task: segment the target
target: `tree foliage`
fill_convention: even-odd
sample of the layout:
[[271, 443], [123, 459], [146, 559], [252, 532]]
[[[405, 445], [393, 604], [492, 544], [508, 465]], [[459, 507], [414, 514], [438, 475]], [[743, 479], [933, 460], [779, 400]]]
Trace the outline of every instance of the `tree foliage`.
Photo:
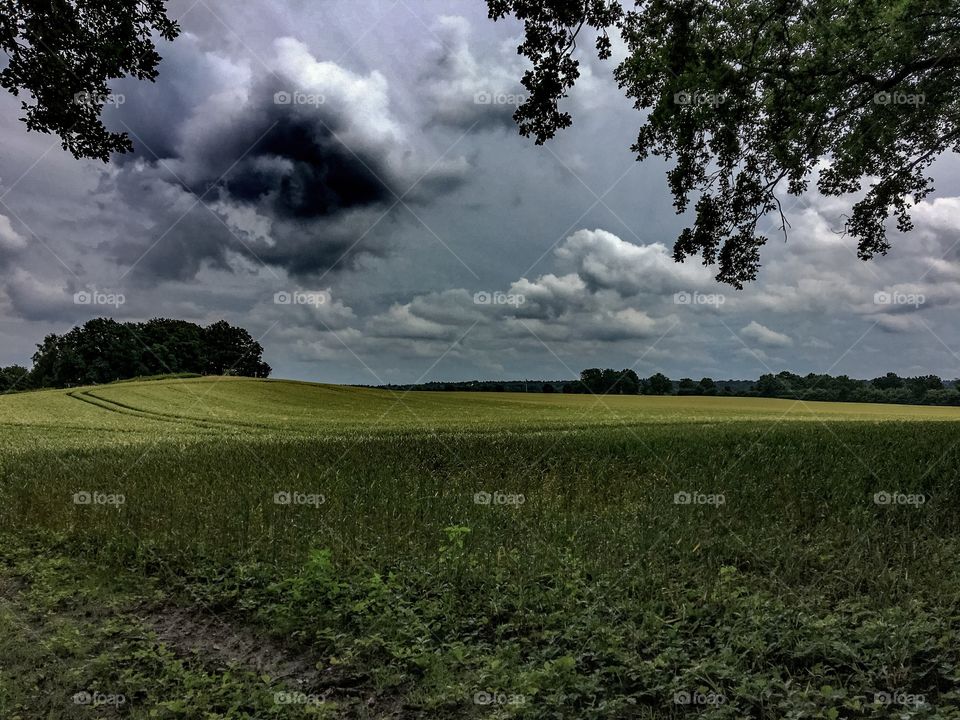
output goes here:
[[661, 395], [670, 394], [673, 389], [672, 381], [665, 375], [661, 373], [656, 373], [647, 380], [646, 387], [648, 394]]
[[755, 278], [766, 235], [758, 230], [759, 219], [773, 212], [785, 237], [789, 225], [783, 207], [784, 193], [799, 196], [813, 183], [827, 197], [857, 193], [843, 230], [856, 241], [863, 260], [888, 252], [887, 221], [893, 215], [900, 232], [912, 229], [909, 207], [933, 190], [925, 171], [938, 155], [960, 144], [956, 89], [960, 84], [960, 0], [638, 0], [629, 8], [617, 0], [487, 0], [491, 19], [513, 15], [524, 23], [524, 40], [517, 50], [533, 63], [521, 80], [529, 95], [513, 115], [521, 133], [543, 143], [573, 121], [559, 106], [579, 76], [578, 60], [572, 55], [584, 27], [596, 30], [596, 50], [602, 59], [612, 54], [608, 30], [619, 33], [627, 47], [627, 58], [614, 70], [617, 83], [645, 118], [632, 149], [640, 160], [654, 154], [675, 161], [666, 178], [678, 213], [686, 211], [695, 199], [693, 224], [682, 231], [673, 248], [677, 262], [699, 253], [705, 265], [718, 265], [717, 279], [739, 287]]
[[738, 389], [734, 390], [728, 384], [721, 389], [712, 378], [705, 377], [698, 381], [682, 377], [676, 384], [662, 373], [657, 373], [646, 379], [621, 385], [615, 382], [617, 377], [637, 376], [632, 370], [620, 372], [590, 368], [581, 372], [580, 381], [564, 387], [564, 392], [603, 394], [631, 394], [697, 396], [726, 396], [780, 398], [806, 401], [871, 402], [901, 404], [960, 405], [960, 391], [955, 387], [946, 387], [939, 376], [931, 375], [903, 378], [892, 372], [869, 381], [853, 379], [845, 375], [836, 376], [812, 373], [802, 376], [786, 371], [764, 374], [753, 384], [737, 380]]
[[12, 392], [29, 388], [27, 381], [29, 373], [28, 368], [18, 365], [11, 365], [11, 366], [0, 368], [0, 393]]
[[903, 378], [892, 372], [869, 381], [853, 379], [845, 375], [837, 376], [811, 373], [803, 376], [783, 371], [776, 374], [766, 374], [761, 376], [748, 395], [755, 395], [813, 401], [877, 402], [885, 403], [906, 404], [960, 405], [960, 394], [955, 387], [946, 389], [942, 380], [935, 375]]
[[30, 99], [21, 102], [22, 118], [28, 130], [59, 135], [63, 148], [78, 158], [95, 158], [107, 162], [111, 153], [130, 151], [132, 146], [127, 134], [107, 131], [101, 120], [102, 106], [111, 99], [110, 80], [130, 76], [143, 80], [154, 80], [160, 58], [154, 43], [154, 33], [166, 40], [173, 40], [179, 33], [178, 24], [167, 17], [164, 0], [0, 0], [0, 46], [7, 56], [7, 64], [0, 72], [0, 85], [16, 97], [26, 93]]
[[614, 394], [637, 394], [640, 389], [640, 380], [635, 371], [631, 369], [625, 369], [618, 372], [612, 369], [589, 368], [582, 371], [580, 377], [580, 391], [599, 395]]
[[89, 384], [97, 384], [138, 377], [172, 373], [188, 373], [218, 375], [229, 374], [253, 377], [268, 377], [272, 368], [262, 360], [263, 348], [245, 329], [231, 326], [223, 320], [206, 327], [184, 321], [158, 318], [142, 323], [120, 323], [108, 318], [96, 318], [62, 335], [50, 334], [45, 337], [33, 357], [33, 366], [26, 384], [30, 387], [67, 387]]

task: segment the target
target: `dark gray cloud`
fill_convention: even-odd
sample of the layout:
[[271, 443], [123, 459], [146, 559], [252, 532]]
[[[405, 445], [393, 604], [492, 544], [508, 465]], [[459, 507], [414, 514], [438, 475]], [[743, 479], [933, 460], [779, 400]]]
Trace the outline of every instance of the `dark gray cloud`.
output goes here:
[[141, 86], [112, 109], [111, 125], [130, 133], [138, 150], [132, 156], [119, 158], [119, 171], [107, 184], [130, 210], [150, 218], [162, 242], [140, 236], [124, 237], [101, 248], [142, 276], [183, 280], [195, 276], [204, 264], [229, 270], [231, 255], [239, 255], [301, 275], [352, 268], [358, 255], [382, 255], [390, 250], [381, 233], [371, 237], [367, 232], [399, 203], [426, 204], [458, 187], [466, 178], [465, 162], [424, 163], [404, 126], [390, 113], [387, 81], [378, 72], [360, 76], [335, 64], [317, 61], [302, 43], [288, 38], [276, 41], [274, 67], [248, 69], [198, 49], [196, 41], [188, 38], [182, 50], [174, 43], [164, 63], [168, 72], [191, 66], [196, 83], [176, 82], [151, 95]]
[[221, 91], [224, 83], [241, 84], [246, 83], [249, 69], [203, 49], [200, 38], [187, 31], [173, 43], [161, 42], [158, 49], [162, 56], [158, 80], [154, 82], [143, 82], [128, 78], [115, 81], [110, 87], [120, 101], [106, 104], [103, 115], [104, 124], [113, 131], [132, 134], [133, 152], [112, 157], [113, 164], [124, 165], [138, 160], [173, 159], [180, 155], [181, 132], [185, 120], [191, 117], [199, 103]]
[[195, 277], [204, 266], [230, 271], [229, 259], [231, 252], [240, 253], [244, 249], [231, 229], [184, 188], [164, 177], [158, 177], [153, 168], [139, 167], [122, 170], [111, 190], [113, 199], [132, 213], [149, 218], [150, 228], [147, 232], [123, 232], [128, 226], [98, 244], [98, 251], [115, 262], [119, 272], [133, 276], [141, 283], [153, 285], [166, 280], [187, 280]]
[[[388, 173], [379, 157], [368, 153], [365, 157], [351, 151], [336, 139], [334, 131], [324, 123], [316, 124], [304, 118], [280, 115], [267, 128], [247, 127], [245, 133], [233, 138], [233, 150], [243, 154], [245, 146], [251, 148], [239, 163], [226, 171], [222, 181], [218, 181], [220, 174], [208, 176], [211, 183], [219, 183], [228, 198], [236, 202], [266, 206], [275, 217], [309, 219], [332, 216], [346, 210], [374, 205], [382, 205], [390, 200], [395, 191], [381, 179]], [[263, 136], [258, 140], [248, 142], [250, 135]], [[194, 188], [204, 194], [211, 188]]]

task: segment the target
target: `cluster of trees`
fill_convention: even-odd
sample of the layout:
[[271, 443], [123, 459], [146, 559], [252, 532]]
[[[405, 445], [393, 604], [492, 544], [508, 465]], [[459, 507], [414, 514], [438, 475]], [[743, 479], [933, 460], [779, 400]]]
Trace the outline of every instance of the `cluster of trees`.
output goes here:
[[563, 384], [562, 391], [566, 393], [618, 394], [628, 395], [645, 394], [668, 394], [672, 389], [672, 385], [669, 379], [660, 373], [648, 379], [641, 379], [634, 370], [629, 369], [618, 371], [611, 369], [588, 368], [581, 372], [579, 382]]
[[739, 394], [733, 389], [751, 388], [753, 383], [749, 381], [725, 381], [722, 389], [709, 377], [697, 382], [687, 379], [681, 380], [679, 385], [660, 372], [641, 380], [634, 370], [590, 369], [582, 371], [580, 381], [554, 380], [512, 380], [440, 382], [434, 381], [426, 383], [399, 385], [383, 385], [378, 387], [401, 391], [417, 390], [424, 391], [557, 393], [633, 394], [666, 395], [675, 393], [689, 395]]
[[414, 385], [386, 385], [396, 390], [471, 391], [478, 392], [593, 393], [599, 395], [709, 395], [725, 397], [771, 397], [798, 400], [819, 400], [835, 402], [874, 402], [916, 405], [960, 405], [960, 381], [945, 381], [934, 375], [922, 375], [915, 377], [902, 377], [892, 372], [872, 380], [856, 380], [845, 375], [838, 376], [810, 374], [801, 376], [787, 371], [763, 375], [757, 380], [714, 380], [710, 378], [672, 380], [662, 373], [656, 373], [647, 378], [641, 378], [632, 370], [589, 368], [580, 373], [580, 380], [473, 380], [466, 382], [433, 382]]
[[564, 381], [525, 380], [496, 380], [490, 381], [472, 380], [468, 381], [445, 382], [435, 381], [413, 384], [390, 384], [375, 386], [366, 385], [362, 387], [376, 387], [398, 391], [404, 391], [415, 390], [419, 391], [476, 392], [507, 392], [548, 393], [557, 392], [557, 387], [561, 386]]
[[[675, 393], [674, 383], [665, 374], [657, 373], [642, 380], [633, 369], [617, 371], [610, 369], [589, 368], [581, 371], [579, 382], [573, 383], [565, 383], [561, 389], [566, 393], [618, 394], [633, 395], [640, 394], [649, 395], [666, 395]], [[676, 393], [682, 395], [717, 395], [717, 385], [711, 378], [704, 378], [698, 383], [685, 377], [677, 386]]]
[[[597, 394], [639, 394], [641, 381], [632, 369], [617, 371], [610, 369], [589, 368], [581, 372], [580, 377], [581, 391], [589, 392]], [[569, 390], [565, 387], [565, 391]]]
[[571, 393], [677, 395], [768, 397], [817, 401], [868, 402], [907, 404], [960, 405], [960, 391], [955, 387], [947, 387], [941, 378], [934, 375], [903, 377], [891, 372], [871, 380], [857, 380], [844, 375], [838, 376], [811, 373], [803, 376], [785, 371], [775, 374], [763, 374], [757, 382], [743, 388], [741, 383], [726, 382], [721, 387], [713, 379], [705, 377], [698, 381], [686, 377], [674, 382], [660, 372], [646, 379], [639, 379], [632, 370], [617, 371], [592, 368], [582, 371], [579, 382], [564, 384], [563, 391]]
[[813, 373], [803, 376], [785, 371], [777, 374], [764, 374], [756, 381], [730, 380], [716, 381], [711, 378], [672, 380], [660, 372], [646, 378], [640, 378], [635, 371], [590, 368], [582, 371], [578, 381], [476, 381], [448, 383], [434, 382], [423, 384], [388, 387], [406, 390], [571, 393], [598, 394], [751, 397], [769, 397], [818, 401], [875, 402], [905, 404], [960, 405], [960, 393], [955, 382], [945, 382], [935, 375], [904, 377], [892, 373], [870, 380], [858, 380], [847, 377]]
[[0, 392], [50, 387], [59, 388], [110, 382], [124, 379], [170, 373], [213, 375], [229, 374], [252, 377], [268, 377], [272, 368], [262, 360], [263, 348], [245, 329], [220, 321], [204, 327], [187, 321], [159, 318], [140, 323], [121, 323], [108, 318], [97, 318], [62, 335], [49, 334], [33, 356], [33, 367], [29, 370], [17, 365], [0, 369]]
[[25, 379], [29, 372], [28, 368], [18, 365], [12, 365], [7, 367], [0, 367], [0, 393], [6, 392], [19, 389], [23, 389], [25, 383]]
[[947, 387], [941, 378], [935, 375], [903, 377], [891, 372], [871, 380], [856, 380], [843, 375], [835, 377], [828, 375], [809, 374], [804, 377], [785, 371], [775, 374], [766, 374], [760, 377], [751, 394], [761, 396], [808, 400], [944, 405], [960, 405], [960, 392], [954, 387]]

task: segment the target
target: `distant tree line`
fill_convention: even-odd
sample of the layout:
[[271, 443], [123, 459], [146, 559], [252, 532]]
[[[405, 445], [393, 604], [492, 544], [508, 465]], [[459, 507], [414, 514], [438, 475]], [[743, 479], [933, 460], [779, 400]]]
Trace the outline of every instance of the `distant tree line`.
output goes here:
[[422, 391], [493, 392], [508, 392], [551, 393], [558, 392], [565, 381], [561, 380], [546, 381], [542, 380], [497, 380], [489, 381], [473, 380], [452, 382], [446, 381], [433, 381], [425, 383], [410, 384], [360, 385], [358, 387], [374, 387], [399, 391], [415, 390]]
[[785, 371], [775, 374], [764, 374], [756, 381], [728, 380], [719, 381], [706, 377], [700, 379], [682, 378], [676, 381], [661, 373], [656, 373], [647, 378], [640, 378], [635, 371], [591, 368], [582, 371], [578, 381], [493, 381], [437, 382], [415, 385], [394, 385], [385, 387], [405, 390], [522, 392], [584, 394], [711, 396], [738, 397], [767, 397], [816, 401], [893, 403], [900, 404], [960, 405], [960, 391], [956, 389], [957, 381], [944, 381], [934, 375], [903, 377], [891, 372], [871, 380], [852, 379], [844, 375], [810, 374], [803, 376]]
[[764, 397], [774, 397], [807, 400], [816, 400], [941, 405], [960, 405], [960, 395], [953, 381], [948, 388], [942, 379], [935, 375], [903, 377], [891, 372], [871, 380], [856, 380], [843, 375], [837, 376], [810, 374], [803, 376], [784, 371], [776, 374], [764, 374], [755, 385], [753, 394]]
[[0, 392], [45, 388], [65, 388], [163, 374], [234, 375], [263, 378], [268, 377], [272, 368], [262, 360], [263, 347], [245, 330], [221, 320], [205, 327], [182, 320], [156, 318], [142, 323], [118, 322], [108, 318], [97, 318], [62, 335], [48, 334], [32, 357], [32, 369], [17, 365], [0, 368]]
[[564, 384], [563, 391], [572, 393], [713, 396], [766, 397], [817, 401], [897, 403], [905, 404], [960, 405], [960, 393], [951, 382], [949, 387], [936, 375], [901, 377], [893, 372], [870, 380], [853, 379], [845, 375], [837, 376], [812, 373], [802, 376], [787, 371], [762, 375], [757, 382], [745, 388], [733, 388], [729, 384], [721, 385], [707, 377], [697, 380], [683, 378], [675, 383], [660, 372], [640, 380], [632, 370], [618, 372], [591, 368], [581, 372], [580, 382]]
[[563, 393], [588, 393], [601, 395], [610, 394], [633, 395], [667, 395], [671, 394], [696, 395], [717, 395], [716, 383], [709, 378], [703, 378], [698, 384], [689, 378], [682, 379], [676, 388], [670, 378], [661, 373], [656, 373], [648, 378], [641, 379], [633, 369], [617, 371], [610, 369], [589, 368], [582, 371], [578, 382], [566, 383], [562, 386]]

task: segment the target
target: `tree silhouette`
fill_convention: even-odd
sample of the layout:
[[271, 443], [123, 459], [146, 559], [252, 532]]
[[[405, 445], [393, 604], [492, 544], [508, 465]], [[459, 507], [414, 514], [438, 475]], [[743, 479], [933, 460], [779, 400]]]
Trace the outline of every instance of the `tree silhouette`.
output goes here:
[[[244, 329], [232, 326], [221, 320], [204, 328], [186, 321], [157, 318], [141, 323], [121, 323], [109, 318], [95, 318], [63, 335], [49, 334], [37, 348], [28, 380], [12, 390], [28, 387], [67, 387], [86, 384], [96, 384], [142, 376], [172, 373], [189, 373], [214, 375], [229, 374], [263, 378], [269, 376], [272, 368], [262, 360], [263, 347]], [[15, 377], [20, 371], [14, 368], [11, 377]]]
[[0, 85], [16, 97], [25, 92], [33, 102], [22, 101], [23, 120], [29, 130], [59, 135], [63, 148], [78, 158], [95, 158], [107, 162], [111, 153], [131, 151], [132, 145], [127, 134], [107, 131], [101, 120], [101, 112], [105, 103], [115, 100], [107, 84], [109, 80], [129, 76], [153, 81], [160, 59], [151, 36], [154, 32], [166, 40], [173, 40], [179, 33], [178, 24], [166, 17], [164, 0], [4, 0], [0, 5], [0, 46], [7, 56], [7, 64], [0, 72]]
[[661, 395], [670, 394], [673, 389], [672, 383], [668, 377], [661, 373], [656, 373], [647, 380], [646, 386], [648, 394]]

